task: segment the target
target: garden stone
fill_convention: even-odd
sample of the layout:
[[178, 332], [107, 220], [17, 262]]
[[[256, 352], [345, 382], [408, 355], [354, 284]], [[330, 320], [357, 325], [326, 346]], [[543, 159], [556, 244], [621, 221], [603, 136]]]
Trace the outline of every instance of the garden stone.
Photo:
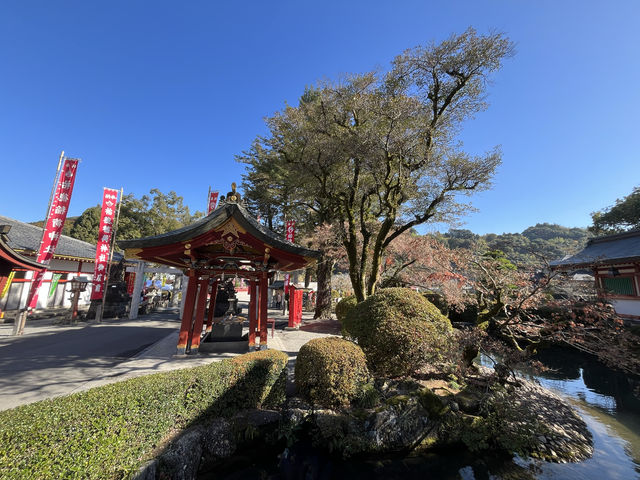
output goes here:
[[169, 446], [165, 452], [160, 457], [160, 475], [176, 480], [189, 480], [196, 479], [203, 450], [202, 447], [202, 430], [199, 428], [195, 428], [186, 432], [173, 442]]
[[377, 451], [385, 450], [396, 451], [411, 448], [421, 440], [429, 430], [429, 414], [414, 397], [409, 397], [402, 405], [390, 406], [386, 409], [374, 414], [374, 418], [369, 421], [370, 429], [367, 433]]
[[157, 460], [153, 458], [153, 460], [146, 462], [138, 471], [132, 478], [132, 480], [155, 480], [157, 471]]
[[235, 415], [233, 419], [234, 423], [239, 425], [243, 424], [249, 424], [256, 427], [259, 427], [276, 424], [280, 422], [282, 418], [280, 412], [272, 410], [265, 410], [254, 409], [250, 410], [246, 410]]
[[228, 421], [222, 418], [216, 418], [203, 429], [201, 442], [205, 454], [210, 457], [225, 458], [233, 454], [236, 450], [236, 444], [231, 425]]

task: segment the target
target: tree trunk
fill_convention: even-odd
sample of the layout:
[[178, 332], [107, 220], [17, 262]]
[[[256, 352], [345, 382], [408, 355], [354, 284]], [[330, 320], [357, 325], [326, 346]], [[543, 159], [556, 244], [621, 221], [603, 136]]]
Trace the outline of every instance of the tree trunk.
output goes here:
[[376, 289], [377, 284], [380, 277], [380, 269], [382, 257], [382, 252], [375, 252], [372, 259], [372, 265], [371, 269], [367, 283], [367, 296], [370, 296], [374, 294]]
[[[357, 244], [354, 240], [343, 242], [346, 250], [349, 263], [349, 275], [357, 302], [359, 303], [365, 300], [366, 296], [364, 276], [361, 265], [358, 260]], [[355, 239], [355, 233], [350, 237]]]
[[314, 268], [309, 267], [305, 269], [305, 271], [304, 284], [305, 288], [309, 288], [309, 285], [312, 277], [313, 269]]
[[324, 256], [319, 261], [317, 265], [317, 281], [318, 285], [317, 289], [316, 306], [314, 318], [321, 318], [326, 319], [331, 318], [331, 275], [334, 265], [334, 261]]

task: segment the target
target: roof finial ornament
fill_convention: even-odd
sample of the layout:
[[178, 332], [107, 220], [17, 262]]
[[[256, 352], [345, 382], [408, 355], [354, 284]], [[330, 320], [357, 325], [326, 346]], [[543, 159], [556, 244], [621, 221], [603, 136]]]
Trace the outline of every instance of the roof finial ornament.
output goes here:
[[237, 186], [235, 182], [232, 182], [231, 187], [231, 191], [227, 193], [226, 200], [226, 202], [235, 203], [241, 203], [241, 198], [240, 194], [236, 191]]

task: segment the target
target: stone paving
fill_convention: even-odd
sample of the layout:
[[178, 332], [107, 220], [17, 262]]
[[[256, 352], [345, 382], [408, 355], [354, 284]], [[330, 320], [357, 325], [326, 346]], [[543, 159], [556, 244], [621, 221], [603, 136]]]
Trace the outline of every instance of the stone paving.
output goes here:
[[[79, 391], [137, 376], [166, 371], [203, 365], [238, 355], [237, 353], [200, 353], [196, 355], [175, 356], [178, 337], [178, 329], [168, 336], [141, 352], [135, 357], [111, 369], [102, 376], [96, 378], [86, 383], [75, 391]], [[297, 353], [302, 345], [315, 338], [336, 335], [339, 330], [337, 321], [325, 321], [321, 322], [313, 320], [313, 312], [303, 312], [301, 328], [293, 330], [286, 328], [288, 318], [280, 312], [270, 309], [268, 317], [276, 320], [276, 326], [273, 338], [271, 327], [268, 332], [268, 348], [282, 351], [290, 355], [289, 370], [289, 392], [293, 387], [293, 370]], [[249, 330], [245, 327], [244, 334]]]
[[[179, 329], [179, 323], [175, 322], [175, 331], [143, 350], [133, 357], [116, 365], [97, 369], [94, 376], [88, 381], [76, 382], [65, 389], [54, 389], [52, 394], [46, 391], [24, 398], [17, 399], [3, 408], [11, 408], [21, 403], [28, 403], [50, 397], [79, 391], [137, 376], [207, 364], [237, 355], [232, 353], [216, 354], [212, 353], [181, 356], [175, 356]], [[268, 317], [276, 320], [275, 336], [270, 327], [268, 333], [268, 348], [284, 351], [292, 358], [289, 364], [289, 391], [293, 388], [292, 379], [295, 360], [300, 347], [311, 339], [339, 334], [339, 325], [337, 321], [313, 321], [313, 312], [303, 312], [303, 320], [300, 329], [292, 330], [286, 328], [289, 318], [280, 311], [269, 309]], [[66, 330], [86, 328], [92, 324], [81, 322], [77, 325], [58, 325], [55, 320], [43, 319], [36, 321], [28, 322], [23, 337], [12, 337], [13, 324], [0, 324], [0, 357], [2, 353], [2, 346], [26, 336], [38, 336]], [[134, 325], [141, 323], [148, 325], [154, 321], [151, 317], [156, 316], [158, 324], [166, 326], [166, 315], [176, 319], [176, 312], [168, 312], [141, 316], [138, 320], [104, 321], [106, 323]], [[242, 311], [246, 314], [246, 304], [241, 303]], [[69, 374], [72, 374], [73, 367], [69, 367]]]

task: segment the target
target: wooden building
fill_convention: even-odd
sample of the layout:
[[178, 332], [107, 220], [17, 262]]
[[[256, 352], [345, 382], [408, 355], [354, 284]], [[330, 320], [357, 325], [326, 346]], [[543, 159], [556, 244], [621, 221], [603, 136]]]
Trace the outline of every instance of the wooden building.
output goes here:
[[315, 262], [320, 253], [303, 248], [287, 241], [256, 221], [246, 210], [234, 186], [234, 190], [221, 200], [220, 205], [207, 216], [190, 225], [162, 235], [118, 242], [119, 246], [125, 249], [125, 257], [176, 267], [183, 271], [188, 280], [183, 302], [180, 334], [177, 347], [178, 353], [197, 352], [199, 348], [206, 309], [209, 303], [209, 314], [206, 321], [207, 330], [211, 330], [215, 300], [218, 284], [228, 278], [245, 278], [249, 283], [249, 347], [255, 347], [258, 340], [261, 349], [267, 344], [267, 319], [268, 283], [276, 271], [292, 271], [304, 268]]
[[[69, 299], [69, 293], [65, 291], [67, 282], [76, 276], [82, 275], [91, 279], [94, 271], [95, 252], [96, 246], [64, 235], [60, 239], [55, 253], [47, 269], [43, 283], [38, 294], [37, 309], [60, 307], [69, 307], [71, 303]], [[7, 217], [0, 215], [0, 226], [6, 225], [8, 231], [4, 238], [7, 246], [22, 257], [35, 263], [42, 236], [42, 228]], [[31, 280], [35, 271], [17, 266], [14, 271], [13, 279], [5, 295], [0, 301], [0, 311], [5, 312], [17, 311], [25, 307]], [[81, 294], [79, 304], [84, 305], [89, 304], [90, 288]], [[114, 262], [118, 262], [123, 258], [120, 254], [114, 253]], [[52, 292], [51, 286], [57, 279], [57, 284]]]
[[599, 237], [591, 239], [582, 251], [570, 257], [551, 263], [553, 269], [568, 271], [587, 268], [593, 271], [598, 292], [613, 305], [618, 315], [632, 319], [640, 319], [640, 230], [636, 230], [618, 234]]

